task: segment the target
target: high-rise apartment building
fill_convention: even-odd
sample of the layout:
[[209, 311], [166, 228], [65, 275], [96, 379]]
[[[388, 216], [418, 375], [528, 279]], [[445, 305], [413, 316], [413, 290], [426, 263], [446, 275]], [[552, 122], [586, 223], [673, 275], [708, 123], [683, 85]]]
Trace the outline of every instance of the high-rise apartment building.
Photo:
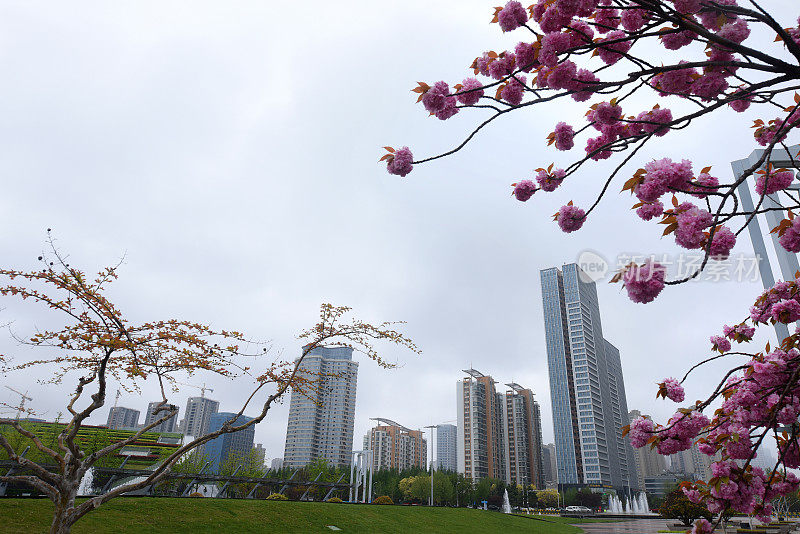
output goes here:
[[352, 450], [358, 363], [352, 360], [352, 347], [316, 347], [309, 352], [301, 363], [298, 375], [313, 384], [301, 390], [292, 389], [289, 412], [283, 465], [289, 467], [302, 467], [322, 457], [335, 466], [350, 466]]
[[435, 462], [437, 470], [442, 470], [455, 472], [457, 469], [457, 426], [450, 424], [441, 424], [436, 427], [435, 435], [436, 445], [436, 453]]
[[488, 477], [503, 479], [505, 474], [505, 462], [503, 438], [503, 407], [505, 403], [504, 396], [496, 391], [495, 382], [491, 376], [487, 376], [474, 369], [462, 371], [468, 375], [457, 383], [457, 398], [458, 424], [457, 435], [458, 472], [475, 481]]
[[604, 485], [619, 488], [629, 488], [637, 479], [631, 448], [621, 434], [621, 427], [627, 423], [627, 407], [619, 351], [603, 337], [598, 299], [595, 284], [576, 264], [566, 264], [562, 269], [550, 268], [541, 271], [542, 290], [546, 343], [557, 458], [557, 483], [569, 485]]
[[[156, 413], [153, 412], [161, 405], [161, 401], [156, 401], [148, 404], [144, 425], [147, 426], [156, 421], [164, 417], [168, 412], [163, 410]], [[163, 422], [155, 426], [151, 431], [156, 432], [164, 432], [171, 433], [176, 432], [178, 417], [178, 411], [175, 415]]]
[[505, 474], [504, 480], [511, 484], [527, 486], [532, 484], [541, 489], [544, 489], [544, 470], [542, 454], [542, 438], [540, 409], [531, 390], [523, 387], [516, 383], [506, 384], [510, 388], [505, 394], [505, 401], [503, 405]]
[[185, 435], [196, 437], [204, 435], [209, 432], [209, 425], [212, 416], [218, 412], [219, 408], [219, 402], [202, 396], [200, 397], [190, 397], [187, 402], [183, 420], [181, 424], [181, 430]]
[[[637, 475], [637, 480], [636, 489], [643, 491], [646, 489], [646, 484], [645, 479], [660, 476], [666, 469], [666, 464], [665, 457], [649, 447], [649, 446], [633, 449], [633, 457], [635, 464], [635, 468]], [[628, 415], [629, 423], [642, 416], [641, 412], [637, 410], [631, 410]], [[650, 417], [646, 414], [645, 417]]]
[[[223, 434], [207, 442], [203, 447], [203, 451], [207, 456], [210, 463], [209, 472], [218, 474], [228, 459], [233, 455], [243, 455], [249, 453], [253, 448], [255, 424], [236, 432]], [[240, 426], [252, 420], [253, 418], [228, 412], [219, 412], [211, 415], [207, 432], [213, 432], [221, 429], [226, 422], [231, 421], [232, 426]]]
[[[681, 478], [693, 480], [708, 480], [711, 476], [711, 463], [720, 459], [719, 455], [713, 456], [709, 456], [700, 452], [697, 442], [693, 442], [692, 448], [670, 455], [670, 464], [669, 471], [677, 475]], [[774, 463], [771, 467], [770, 468], [774, 467]]]
[[372, 450], [373, 470], [384, 469], [392, 469], [403, 470], [415, 467], [427, 469], [427, 440], [423, 439], [421, 430], [411, 430], [391, 420], [380, 418], [373, 418], [373, 420], [383, 423], [371, 428], [364, 437], [364, 450]]
[[532, 391], [515, 383], [507, 384], [511, 389], [504, 394], [497, 392], [493, 378], [473, 369], [463, 371], [468, 375], [457, 383], [458, 421], [456, 444], [457, 448], [457, 470], [474, 481], [489, 477], [501, 479], [508, 483], [527, 485], [532, 484], [540, 488], [544, 487], [540, 409]]
[[134, 409], [119, 406], [115, 406], [110, 409], [107, 423], [107, 427], [110, 429], [137, 428], [140, 412]]

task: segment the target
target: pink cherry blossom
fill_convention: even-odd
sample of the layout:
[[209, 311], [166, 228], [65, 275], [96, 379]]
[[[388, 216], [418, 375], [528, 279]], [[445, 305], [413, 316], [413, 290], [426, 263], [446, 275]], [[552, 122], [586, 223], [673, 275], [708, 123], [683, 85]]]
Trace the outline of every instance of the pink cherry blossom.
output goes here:
[[727, 226], [720, 226], [714, 233], [710, 249], [710, 256], [719, 260], [723, 260], [728, 258], [731, 250], [735, 245], [736, 241], [736, 236]]
[[654, 300], [664, 288], [665, 269], [662, 265], [649, 261], [642, 265], [635, 265], [628, 268], [623, 275], [622, 281], [628, 293], [629, 297], [633, 302], [642, 303], [648, 303]]
[[634, 448], [640, 448], [646, 445], [652, 436], [655, 430], [655, 426], [652, 420], [647, 417], [642, 416], [635, 419], [631, 422], [628, 436]]
[[556, 149], [564, 151], [572, 149], [574, 145], [574, 138], [575, 132], [571, 125], [564, 122], [560, 122], [555, 126], [554, 137], [555, 145]]
[[789, 170], [784, 170], [775, 172], [759, 174], [756, 181], [755, 190], [760, 195], [768, 195], [787, 188], [791, 185], [794, 180], [794, 172]]
[[473, 77], [467, 77], [462, 82], [462, 87], [456, 98], [461, 104], [469, 106], [477, 104], [484, 93], [481, 82]]
[[643, 220], [648, 221], [654, 218], [662, 215], [664, 207], [660, 201], [656, 201], [652, 203], [645, 203], [640, 207], [636, 211], [637, 215]]
[[545, 170], [540, 170], [537, 175], [536, 179], [541, 189], [546, 192], [552, 192], [560, 186], [565, 177], [565, 171], [562, 169], [556, 169], [551, 173]]
[[503, 32], [511, 31], [525, 24], [528, 19], [527, 12], [520, 2], [514, 0], [510, 0], [498, 14], [498, 22]]
[[413, 167], [412, 163], [413, 161], [413, 155], [407, 146], [405, 146], [400, 149], [395, 151], [392, 158], [389, 159], [387, 163], [387, 171], [391, 174], [403, 177], [412, 171]]
[[712, 344], [712, 350], [718, 350], [724, 353], [731, 351], [731, 345], [730, 341], [726, 338], [722, 336], [711, 336], [710, 340]]
[[534, 183], [530, 180], [522, 180], [514, 185], [513, 195], [520, 201], [524, 202], [530, 199], [537, 189]]
[[584, 210], [573, 205], [563, 205], [557, 215], [557, 222], [562, 231], [566, 233], [570, 233], [580, 229], [585, 221], [585, 214]]
[[602, 39], [600, 43], [609, 43], [600, 46], [597, 50], [600, 58], [607, 64], [614, 64], [628, 52], [633, 44], [631, 40], [626, 39], [627, 35], [623, 30], [616, 30], [609, 33], [606, 38]]
[[666, 391], [666, 396], [671, 400], [676, 403], [684, 401], [685, 395], [684, 389], [680, 382], [674, 378], [666, 378], [662, 383]]
[[524, 75], [517, 74], [512, 78], [509, 81], [501, 91], [501, 98], [512, 105], [519, 105], [524, 97], [526, 78]]

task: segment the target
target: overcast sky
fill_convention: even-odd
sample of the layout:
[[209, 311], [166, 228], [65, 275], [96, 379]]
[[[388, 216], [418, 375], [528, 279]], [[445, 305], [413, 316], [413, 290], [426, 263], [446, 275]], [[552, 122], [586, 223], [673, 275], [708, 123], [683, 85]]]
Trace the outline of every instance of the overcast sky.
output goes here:
[[[556, 192], [521, 204], [510, 197], [510, 183], [529, 177], [537, 166], [568, 163], [578, 152], [560, 153], [546, 146], [545, 137], [561, 119], [579, 125], [589, 104], [562, 103], [506, 116], [455, 156], [416, 168], [405, 179], [388, 175], [378, 162], [383, 145], [410, 146], [417, 158], [435, 154], [457, 144], [484, 114], [463, 112], [445, 123], [428, 116], [409, 91], [419, 81], [461, 81], [472, 59], [486, 49], [512, 47], [522, 35], [503, 36], [497, 25], [489, 25], [494, 3], [459, 0], [431, 2], [408, 0], [371, 2], [205, 2], [68, 3], [4, 2], [0, 7], [0, 107], [0, 170], [4, 185], [0, 200], [0, 257], [5, 268], [33, 269], [50, 227], [73, 265], [91, 272], [126, 258], [110, 295], [132, 322], [169, 318], [191, 319], [273, 342], [273, 356], [296, 357], [301, 349], [296, 334], [316, 321], [320, 302], [351, 306], [365, 321], [400, 320], [423, 352], [419, 357], [390, 346], [383, 355], [400, 367], [388, 371], [360, 358], [354, 446], [358, 449], [372, 417], [387, 417], [414, 428], [456, 418], [456, 382], [470, 365], [502, 383], [513, 380], [534, 390], [542, 406], [544, 442], [553, 441], [539, 276], [540, 269], [572, 262], [588, 248], [615, 262], [619, 254], [679, 253], [672, 239], [660, 239], [660, 226], [642, 223], [629, 208], [635, 202], [617, 187], [578, 233], [563, 235], [550, 216], [569, 200], [585, 208], [595, 196], [610, 168], [607, 163], [591, 166]], [[710, 355], [708, 336], [745, 317], [762, 284], [758, 280], [742, 283], [698, 282], [668, 289], [651, 305], [633, 304], [616, 284], [597, 283], [605, 336], [620, 349], [629, 407], [666, 419], [676, 406], [654, 398], [657, 380], [682, 374], [694, 362]], [[754, 115], [726, 111], [667, 136], [640, 153], [629, 174], [653, 157], [689, 158], [723, 179], [730, 178], [730, 161], [748, 156], [756, 147], [748, 127]], [[38, 385], [35, 372], [2, 377], [2, 383], [31, 392], [33, 407], [52, 420], [64, 407], [69, 388]], [[0, 318], [22, 336], [53, 320], [43, 310], [6, 300]], [[269, 458], [283, 456], [287, 404], [276, 408], [255, 431]], [[224, 410], [237, 411], [246, 389], [240, 382], [205, 377]], [[719, 377], [719, 366], [695, 374], [687, 383], [688, 400], [700, 398]], [[141, 396], [122, 393], [119, 404], [143, 411], [157, 393], [147, 382]], [[798, 15], [789, 0], [771, 2], [782, 25], [789, 26]], [[27, 352], [3, 335], [0, 352], [25, 359]], [[749, 238], [743, 234], [733, 254], [753, 254]], [[650, 93], [633, 112], [666, 102]], [[199, 392], [188, 387], [174, 398], [183, 413], [186, 398]], [[3, 387], [0, 402], [17, 403], [18, 397]], [[105, 408], [90, 422], [105, 424]]]

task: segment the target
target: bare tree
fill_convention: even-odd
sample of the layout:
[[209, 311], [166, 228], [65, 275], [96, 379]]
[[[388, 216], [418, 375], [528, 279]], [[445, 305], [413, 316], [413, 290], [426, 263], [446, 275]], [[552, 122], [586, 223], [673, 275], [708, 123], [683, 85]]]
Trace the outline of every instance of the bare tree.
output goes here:
[[[93, 279], [66, 263], [50, 239], [51, 252], [40, 257], [43, 269], [32, 271], [0, 269], [0, 276], [7, 281], [0, 288], [0, 296], [17, 297], [51, 310], [65, 318], [68, 324], [57, 330], [36, 331], [25, 343], [50, 350], [51, 354], [41, 359], [12, 363], [6, 356], [1, 359], [3, 374], [36, 368], [57, 369], [49, 380], [58, 384], [78, 373], [77, 385], [68, 400], [66, 425], [58, 435], [56, 447], [49, 447], [35, 434], [15, 419], [3, 418], [0, 422], [26, 438], [57, 467], [54, 471], [27, 458], [0, 432], [0, 445], [22, 474], [0, 476], [0, 482], [26, 484], [47, 495], [55, 505], [50, 533], [65, 534], [84, 515], [120, 495], [156, 484], [165, 478], [182, 457], [218, 436], [242, 430], [263, 421], [273, 405], [291, 388], [302, 393], [314, 388], [317, 377], [303, 369], [301, 362], [310, 351], [323, 346], [349, 346], [384, 367], [390, 367], [379, 355], [372, 343], [382, 341], [419, 352], [413, 342], [395, 329], [396, 323], [371, 324], [347, 317], [350, 308], [322, 304], [318, 323], [298, 336], [305, 344], [300, 357], [293, 362], [276, 360], [268, 361], [266, 348], [249, 354], [243, 347], [251, 346], [240, 332], [214, 329], [196, 322], [171, 319], [131, 324], [105, 295], [104, 290], [117, 276], [117, 267], [105, 268]], [[86, 473], [102, 459], [110, 456], [178, 413], [178, 408], [169, 402], [169, 394], [175, 390], [175, 377], [199, 372], [252, 381], [252, 390], [236, 415], [217, 430], [195, 438], [177, 448], [161, 461], [146, 478], [112, 488], [79, 504], [76, 499], [80, 483]], [[128, 437], [95, 450], [85, 450], [77, 436], [86, 420], [106, 404], [108, 383], [110, 377], [133, 389], [145, 378], [155, 378], [160, 386], [161, 401], [154, 411], [160, 417]], [[258, 409], [258, 414], [245, 424], [236, 424], [237, 418], [249, 409]]]

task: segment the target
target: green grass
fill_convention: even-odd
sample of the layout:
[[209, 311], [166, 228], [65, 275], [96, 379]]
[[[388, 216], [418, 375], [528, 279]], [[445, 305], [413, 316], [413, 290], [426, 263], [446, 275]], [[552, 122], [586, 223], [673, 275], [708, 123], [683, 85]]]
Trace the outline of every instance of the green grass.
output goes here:
[[[145, 498], [124, 498], [112, 501], [85, 516], [72, 528], [75, 534], [90, 534], [108, 533], [123, 534], [223, 532], [229, 534], [257, 532], [261, 533], [332, 532], [326, 525], [335, 525], [343, 533], [402, 533], [489, 532], [547, 534], [576, 534], [582, 532], [579, 528], [569, 525], [567, 518], [526, 518], [489, 511], [415, 506], [385, 506], [248, 500]], [[23, 534], [46, 532], [51, 519], [52, 503], [45, 499], [10, 499], [0, 499], [0, 533]]]

